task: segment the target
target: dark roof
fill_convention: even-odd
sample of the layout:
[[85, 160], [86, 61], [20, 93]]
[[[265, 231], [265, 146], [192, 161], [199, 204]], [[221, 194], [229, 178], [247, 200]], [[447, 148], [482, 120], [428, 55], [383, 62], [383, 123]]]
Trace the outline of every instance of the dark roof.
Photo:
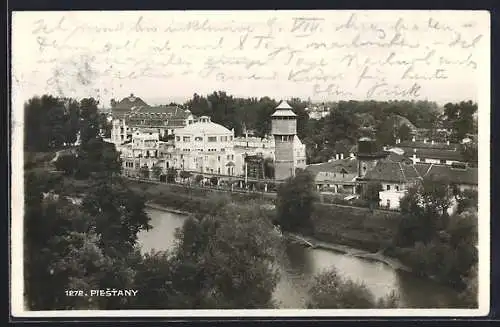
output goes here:
[[135, 108], [140, 107], [148, 107], [148, 104], [144, 102], [141, 98], [137, 97], [136, 97], [132, 94], [128, 97], [124, 98], [120, 101], [115, 104], [113, 108], [114, 109], [125, 109], [129, 110], [135, 107]]
[[390, 182], [395, 182], [402, 183], [417, 179], [421, 177], [419, 173], [413, 165], [404, 163], [391, 161], [387, 160], [380, 160], [375, 166], [375, 167], [367, 172], [363, 179], [368, 180], [372, 180]]
[[369, 180], [391, 182], [406, 182], [427, 177], [436, 177], [443, 178], [452, 183], [461, 184], [474, 185], [478, 184], [478, 168], [472, 168], [460, 169], [449, 166], [420, 163], [412, 164], [408, 164], [393, 162], [386, 160], [380, 160], [372, 170], [368, 171], [363, 180]]
[[320, 172], [327, 172], [342, 173], [343, 168], [347, 174], [357, 173], [358, 160], [356, 159], [346, 158], [348, 159], [343, 159], [324, 163], [308, 165], [305, 170], [311, 173], [314, 177]]
[[169, 117], [177, 119], [186, 119], [190, 114], [190, 112], [179, 107], [175, 106], [157, 106], [155, 107], [140, 107], [131, 111], [130, 117]]
[[404, 155], [398, 154], [391, 151], [388, 151], [389, 153], [387, 157], [385, 159], [389, 161], [395, 162], [399, 162], [410, 163], [412, 162], [410, 158]]
[[450, 143], [449, 145], [446, 143], [436, 143], [432, 144], [431, 142], [424, 142], [418, 141], [414, 142], [410, 141], [404, 141], [397, 144], [395, 146], [406, 150], [407, 148], [414, 149], [414, 148], [419, 149], [436, 149], [443, 150], [443, 149], [450, 150], [460, 149], [460, 144], [458, 144]]
[[433, 176], [446, 179], [452, 183], [461, 184], [474, 185], [478, 185], [478, 169], [469, 167], [465, 169], [461, 169], [455, 168], [448, 166], [432, 165], [426, 176]]
[[449, 150], [429, 149], [416, 149], [416, 152], [412, 151], [407, 153], [407, 155], [412, 156], [414, 152], [419, 158], [428, 159], [446, 160], [457, 161], [462, 161], [464, 160], [462, 152], [458, 150], [454, 151], [455, 150]]

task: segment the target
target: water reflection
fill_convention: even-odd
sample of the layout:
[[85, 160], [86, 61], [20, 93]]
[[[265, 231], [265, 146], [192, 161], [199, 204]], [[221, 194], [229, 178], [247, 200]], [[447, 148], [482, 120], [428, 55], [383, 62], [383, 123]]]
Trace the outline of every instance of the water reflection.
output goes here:
[[[410, 308], [446, 308], [457, 307], [457, 293], [451, 289], [438, 284], [426, 279], [419, 278], [411, 274], [396, 271], [385, 264], [373, 261], [369, 261], [351, 256], [326, 250], [309, 248], [290, 243], [286, 247], [285, 254], [278, 264], [281, 276], [274, 295], [275, 299], [279, 302], [281, 308], [304, 308], [308, 298], [308, 290], [315, 275], [328, 269], [334, 268], [344, 277], [364, 283], [371, 292], [378, 298], [385, 296], [392, 291], [398, 293], [403, 306]], [[139, 233], [139, 242], [145, 252], [152, 249], [163, 250], [170, 248], [174, 242], [174, 230], [182, 225], [186, 217], [148, 208], [147, 212], [151, 218], [151, 223], [154, 227], [151, 231]]]

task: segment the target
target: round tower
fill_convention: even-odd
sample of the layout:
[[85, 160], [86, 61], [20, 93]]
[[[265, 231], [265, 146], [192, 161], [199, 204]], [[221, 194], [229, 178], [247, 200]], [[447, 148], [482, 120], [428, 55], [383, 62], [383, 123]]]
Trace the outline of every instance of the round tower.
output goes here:
[[295, 175], [294, 141], [297, 131], [297, 116], [293, 111], [291, 106], [286, 101], [282, 101], [277, 107], [275, 112], [271, 115], [272, 121], [272, 131], [275, 141], [275, 180], [283, 180]]

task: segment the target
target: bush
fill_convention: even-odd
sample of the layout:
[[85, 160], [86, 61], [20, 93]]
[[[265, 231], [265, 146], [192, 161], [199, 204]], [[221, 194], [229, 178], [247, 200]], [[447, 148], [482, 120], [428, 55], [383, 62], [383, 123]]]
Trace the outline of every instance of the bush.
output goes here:
[[399, 306], [399, 299], [393, 292], [387, 297], [377, 300], [364, 284], [354, 282], [351, 280], [340, 277], [334, 268], [316, 276], [309, 291], [310, 298], [306, 306], [310, 309], [358, 309], [381, 308], [394, 308]]
[[76, 156], [72, 154], [67, 154], [69, 155], [60, 155], [54, 164], [57, 170], [63, 171], [65, 175], [70, 176], [68, 175], [73, 175], [76, 170], [78, 166], [78, 162]]

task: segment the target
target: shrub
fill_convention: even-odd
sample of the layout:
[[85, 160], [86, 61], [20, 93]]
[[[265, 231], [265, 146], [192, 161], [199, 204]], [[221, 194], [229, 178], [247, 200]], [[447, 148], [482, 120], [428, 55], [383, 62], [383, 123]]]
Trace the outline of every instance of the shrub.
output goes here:
[[72, 154], [67, 154], [69, 155], [60, 155], [54, 164], [57, 170], [63, 171], [65, 175], [70, 176], [68, 175], [73, 175], [76, 170], [78, 166], [78, 162], [76, 156]]
[[350, 309], [389, 308], [394, 308], [399, 306], [399, 299], [393, 292], [388, 296], [377, 300], [364, 284], [358, 283], [351, 280], [340, 277], [334, 268], [333, 269], [317, 275], [314, 279], [313, 283], [309, 291], [310, 298], [306, 306], [311, 309], [315, 308], [320, 309]]

